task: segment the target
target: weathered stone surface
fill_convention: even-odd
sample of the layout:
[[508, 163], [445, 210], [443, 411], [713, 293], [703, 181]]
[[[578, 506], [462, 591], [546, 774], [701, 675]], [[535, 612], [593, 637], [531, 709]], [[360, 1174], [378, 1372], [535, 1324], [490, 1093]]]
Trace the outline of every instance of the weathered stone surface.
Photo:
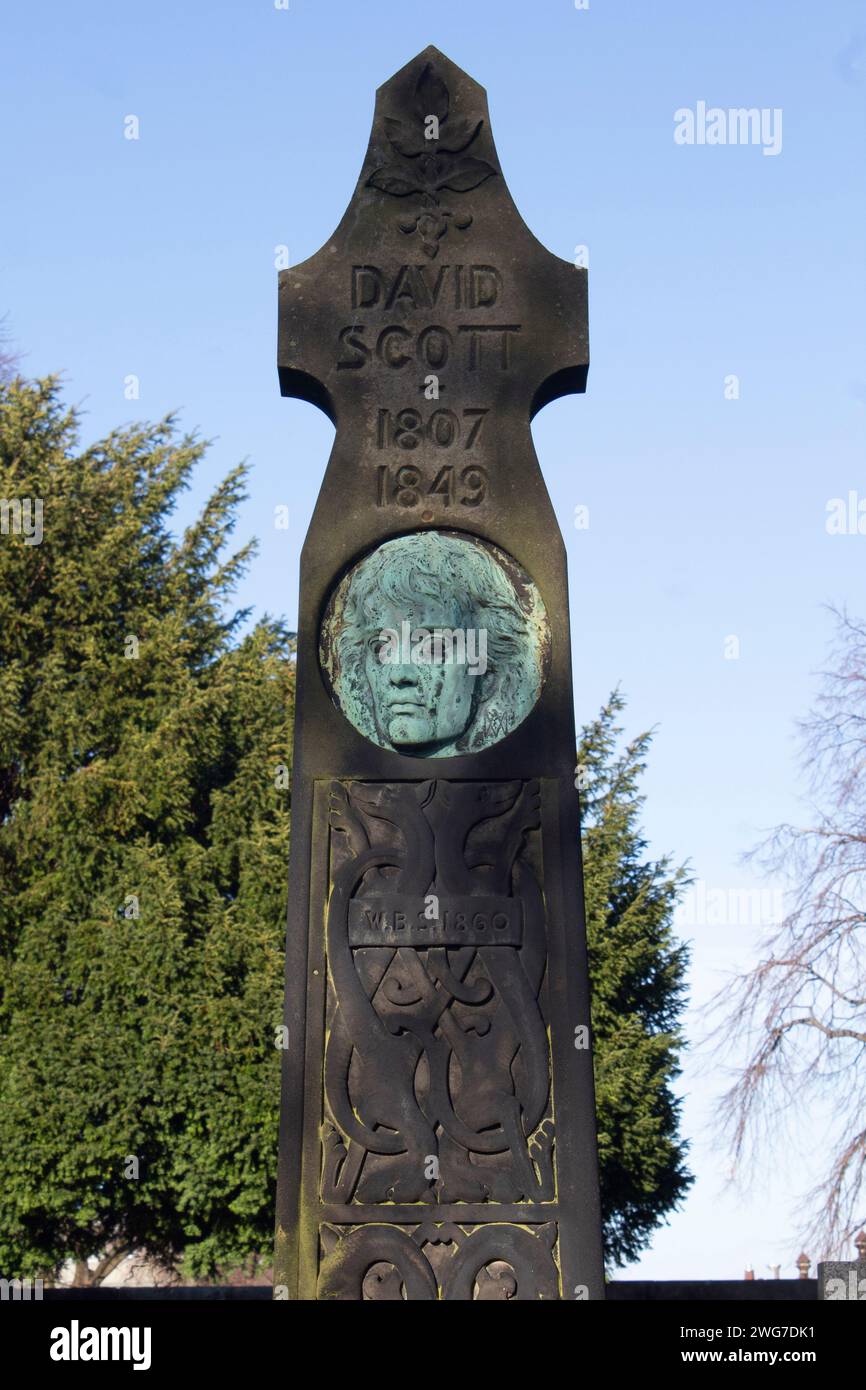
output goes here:
[[[587, 368], [586, 273], [549, 254], [528, 231], [510, 198], [493, 144], [484, 90], [431, 47], [379, 89], [370, 143], [355, 193], [336, 233], [314, 257], [280, 276], [279, 363], [281, 390], [324, 408], [338, 429], [302, 557], [286, 1008], [276, 1264], [277, 1296], [313, 1299], [567, 1299], [603, 1296], [593, 1086], [583, 910], [565, 555], [531, 439], [529, 420], [548, 400], [584, 388]], [[424, 657], [382, 661], [386, 644], [405, 622], [412, 632], [450, 629], [468, 638], [462, 665]], [[469, 633], [486, 639], [486, 668], [466, 669]]]

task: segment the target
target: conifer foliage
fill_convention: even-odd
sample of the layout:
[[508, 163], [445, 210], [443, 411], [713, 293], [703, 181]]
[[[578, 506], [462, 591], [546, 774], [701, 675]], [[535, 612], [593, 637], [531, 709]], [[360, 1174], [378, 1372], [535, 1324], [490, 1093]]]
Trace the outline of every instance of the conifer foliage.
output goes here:
[[133, 1247], [173, 1261], [184, 1251], [188, 1271], [204, 1275], [261, 1247], [272, 1209], [276, 1154], [280, 1015], [293, 683], [290, 634], [268, 617], [241, 634], [246, 614], [225, 615], [231, 592], [251, 554], [251, 545], [223, 558], [244, 484], [243, 467], [230, 473], [179, 542], [170, 535], [170, 512], [207, 446], [179, 434], [173, 420], [123, 429], [82, 451], [76, 412], [63, 406], [56, 379], [30, 383], [17, 379], [0, 386], [0, 499], [41, 499], [43, 539], [36, 544], [9, 526], [0, 539], [0, 1271], [10, 1278], [53, 1271], [67, 1258], [100, 1257], [99, 1279]]
[[679, 1023], [684, 1001], [687, 948], [674, 937], [673, 912], [687, 876], [683, 868], [672, 869], [669, 859], [648, 860], [639, 822], [644, 799], [639, 788], [653, 734], [647, 731], [622, 746], [618, 721], [626, 701], [617, 689], [595, 719], [581, 731], [577, 766], [582, 793], [582, 842], [591, 988], [600, 1174], [606, 1258], [610, 1267], [633, 1261], [648, 1244], [652, 1233], [685, 1195], [693, 1180], [686, 1167], [687, 1144], [679, 1138], [679, 1102], [672, 1092], [683, 1044]]

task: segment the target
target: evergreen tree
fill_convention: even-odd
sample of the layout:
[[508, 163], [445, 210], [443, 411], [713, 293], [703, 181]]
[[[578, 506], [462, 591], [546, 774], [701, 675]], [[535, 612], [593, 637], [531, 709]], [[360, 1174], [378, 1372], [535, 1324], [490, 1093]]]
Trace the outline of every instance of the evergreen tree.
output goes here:
[[66, 1258], [100, 1257], [99, 1279], [133, 1247], [173, 1261], [184, 1250], [190, 1272], [208, 1273], [268, 1245], [276, 1161], [282, 949], [289, 814], [288, 776], [293, 671], [290, 636], [268, 617], [239, 638], [245, 612], [225, 617], [227, 600], [252, 547], [221, 559], [243, 491], [243, 467], [228, 476], [178, 543], [167, 529], [172, 508], [207, 446], [178, 434], [173, 420], [122, 429], [82, 453], [75, 411], [62, 408], [56, 380], [0, 386], [0, 499], [43, 501], [41, 544], [8, 526], [0, 541], [0, 1268], [8, 1277], [55, 1271]]
[[678, 1058], [684, 1042], [678, 1025], [684, 997], [687, 950], [673, 935], [673, 911], [686, 877], [684, 869], [671, 870], [669, 858], [647, 862], [638, 822], [644, 799], [637, 791], [652, 736], [648, 731], [621, 748], [617, 719], [626, 703], [617, 689], [594, 721], [581, 730], [578, 753], [579, 784], [582, 789], [582, 842], [591, 990], [601, 1189], [606, 1259], [610, 1267], [633, 1261], [648, 1244], [651, 1234], [686, 1193], [693, 1180], [685, 1165], [687, 1144], [678, 1137], [680, 1104], [669, 1088], [679, 1073]]

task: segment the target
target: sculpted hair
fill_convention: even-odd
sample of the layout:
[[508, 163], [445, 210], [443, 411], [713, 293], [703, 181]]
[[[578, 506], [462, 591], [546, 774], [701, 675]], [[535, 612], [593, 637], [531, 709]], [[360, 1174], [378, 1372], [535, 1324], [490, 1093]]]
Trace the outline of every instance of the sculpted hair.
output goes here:
[[531, 621], [532, 601], [527, 593], [522, 599], [510, 577], [488, 548], [457, 536], [425, 531], [387, 541], [357, 566], [348, 584], [336, 646], [338, 662], [333, 685], [342, 703], [352, 705], [355, 725], [374, 742], [382, 743], [373, 717], [365, 666], [367, 645], [382, 629], [385, 603], [412, 624], [431, 601], [442, 605], [441, 627], [486, 630], [487, 670], [476, 678], [472, 716], [453, 752], [468, 752], [496, 741], [523, 720], [537, 699], [541, 683], [539, 644]]

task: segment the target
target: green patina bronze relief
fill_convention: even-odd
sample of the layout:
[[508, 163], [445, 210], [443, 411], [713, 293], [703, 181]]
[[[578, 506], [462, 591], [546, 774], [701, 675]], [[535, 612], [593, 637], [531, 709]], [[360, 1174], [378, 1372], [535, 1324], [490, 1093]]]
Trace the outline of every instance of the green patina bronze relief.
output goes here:
[[520, 725], [537, 702], [546, 675], [550, 645], [548, 617], [535, 584], [508, 554], [477, 538], [454, 532], [426, 531], [398, 537], [379, 546], [349, 571], [332, 592], [320, 630], [320, 662], [336, 705], [356, 729], [377, 745], [419, 757], [445, 757], [474, 752], [495, 744]]

